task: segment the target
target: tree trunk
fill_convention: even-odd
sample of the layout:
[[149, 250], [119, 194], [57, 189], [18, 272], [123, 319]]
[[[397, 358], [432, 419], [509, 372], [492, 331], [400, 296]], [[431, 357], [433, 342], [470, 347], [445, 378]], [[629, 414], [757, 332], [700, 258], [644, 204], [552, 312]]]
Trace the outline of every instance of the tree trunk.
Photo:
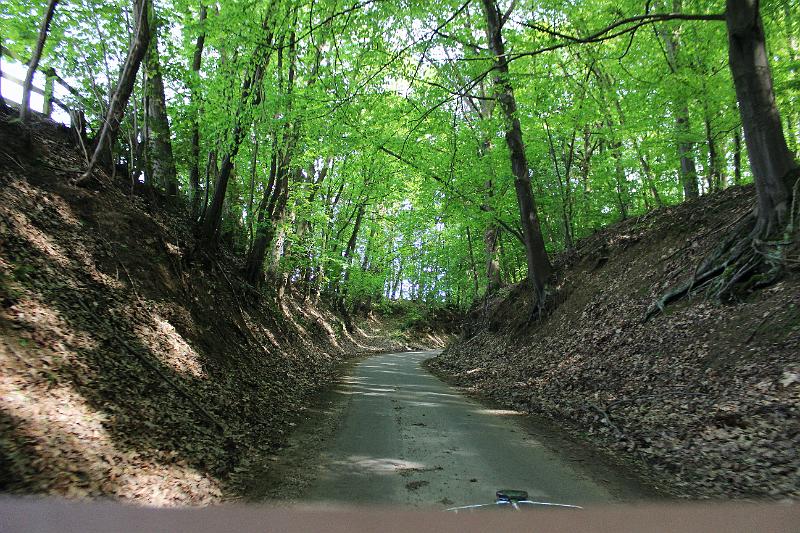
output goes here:
[[757, 221], [753, 236], [765, 237], [782, 228], [786, 221], [794, 183], [797, 178], [797, 165], [788, 148], [783, 132], [781, 118], [775, 102], [772, 80], [758, 0], [727, 0], [726, 19], [729, 44], [729, 63], [734, 81], [749, 159], [757, 193]]
[[201, 66], [206, 32], [204, 24], [207, 17], [207, 8], [202, 2], [200, 6], [199, 21], [202, 27], [196, 41], [192, 65], [193, 79], [193, 88], [191, 94], [192, 102], [195, 107], [192, 119], [192, 127], [190, 157], [190, 172], [189, 179], [192, 198], [191, 204], [193, 217], [196, 219], [199, 213], [200, 199], [199, 167], [200, 151], [200, 134], [199, 127], [200, 113], [198, 108], [200, 104], [197, 87], [200, 83], [200, 78], [199, 74]]
[[[486, 256], [486, 276], [487, 282], [486, 293], [491, 294], [501, 287], [501, 279], [500, 266], [498, 256], [498, 238], [500, 229], [493, 217], [486, 225], [484, 232], [484, 249]], [[493, 212], [494, 210], [491, 204], [491, 199], [494, 194], [494, 169], [489, 163], [489, 170], [491, 177], [485, 181], [484, 186], [487, 208]], [[491, 148], [491, 141], [485, 138], [481, 143], [478, 152], [479, 158], [484, 158], [489, 152]], [[485, 114], [484, 119], [488, 118]]]
[[[699, 197], [696, 166], [694, 158], [694, 146], [690, 139], [691, 131], [687, 97], [681, 92], [674, 102], [674, 112], [676, 128], [678, 154], [680, 159], [679, 176], [686, 200]], [[679, 71], [678, 56], [680, 45], [679, 29], [672, 33], [663, 30], [658, 32], [664, 43], [668, 64], [673, 74]], [[682, 4], [680, 0], [673, 0], [673, 13], [682, 13]]]
[[[786, 45], [788, 52], [789, 65], [800, 65], [798, 54], [798, 37], [793, 22], [797, 18], [792, 13], [791, 3], [787, 1], [783, 3], [785, 31], [787, 36]], [[786, 124], [787, 144], [795, 157], [800, 157], [800, 142], [797, 137], [800, 135], [800, 121], [797, 114], [793, 108], [795, 106], [791, 106], [787, 109]], [[797, 76], [800, 71], [797, 67], [791, 67], [790, 72], [789, 83], [796, 84], [800, 83], [800, 77]]]
[[[277, 136], [273, 139], [273, 157], [269, 184], [265, 189], [261, 204], [265, 208], [260, 210], [259, 221], [263, 217], [267, 220], [271, 231], [261, 233], [258, 247], [254, 246], [247, 258], [245, 277], [252, 284], [257, 284], [261, 281], [266, 255], [270, 245], [272, 245], [272, 254], [271, 268], [275, 271], [284, 248], [285, 237], [282, 223], [286, 216], [290, 178], [293, 174], [292, 163], [297, 142], [300, 135], [300, 126], [299, 122], [287, 122], [284, 126], [282, 155], [279, 160]], [[287, 72], [285, 94], [289, 99], [285, 113], [290, 114], [292, 109], [291, 98], [294, 87], [297, 55], [296, 48], [296, 35], [293, 30], [289, 35], [289, 62]], [[281, 45], [277, 54], [278, 88], [281, 89], [283, 85], [283, 49]], [[277, 288], [280, 298], [285, 284], [280, 283]], [[296, 24], [296, 17], [292, 24]]]
[[[2, 61], [0, 57], [0, 111], [4, 112], [7, 111], [8, 107], [2, 94]], [[0, 31], [0, 46], [4, 45], [3, 44], [3, 35]]]
[[570, 177], [574, 155], [574, 144], [577, 131], [573, 130], [572, 136], [567, 157], [561, 158], [564, 164], [564, 172], [563, 177], [560, 169], [559, 160], [556, 154], [555, 145], [549, 124], [545, 119], [544, 124], [547, 135], [550, 155], [558, 182], [561, 209], [562, 227], [564, 234], [564, 248], [568, 250], [573, 249], [572, 222], [570, 208], [572, 200], [572, 194]]
[[734, 132], [734, 185], [740, 185], [742, 176], [741, 167], [741, 136], [738, 126]]
[[616, 193], [621, 220], [626, 220], [628, 217], [628, 205], [630, 192], [628, 188], [627, 179], [621, 155], [622, 143], [615, 140], [611, 148], [615, 169]]
[[204, 215], [200, 228], [200, 237], [211, 249], [215, 246], [221, 220], [228, 182], [234, 165], [234, 161], [244, 137], [245, 130], [242, 126], [244, 111], [242, 107], [249, 104], [251, 90], [260, 84], [263, 71], [262, 66], [258, 65], [252, 74], [245, 79], [242, 89], [240, 108], [237, 113], [233, 129], [232, 144], [223, 158], [214, 189], [214, 194], [210, 204]]
[[216, 245], [216, 240], [221, 222], [222, 210], [226, 194], [227, 187], [234, 161], [244, 137], [245, 130], [242, 126], [246, 113], [244, 107], [250, 105], [255, 105], [260, 102], [260, 88], [264, 73], [269, 63], [273, 46], [274, 32], [268, 30], [272, 21], [272, 17], [265, 17], [260, 25], [265, 34], [264, 40], [257, 45], [253, 53], [253, 73], [247, 75], [242, 85], [241, 95], [233, 126], [232, 136], [232, 142], [223, 159], [211, 204], [205, 212], [200, 225], [199, 236], [206, 246], [212, 248]]
[[684, 104], [678, 106], [676, 113], [676, 128], [679, 139], [678, 142], [678, 154], [680, 158], [680, 165], [679, 174], [684, 193], [684, 198], [687, 199], [699, 198], [699, 188], [697, 180], [697, 173], [693, 150], [694, 150], [693, 143], [687, 139], [691, 134], [689, 120], [688, 107]]
[[484, 232], [484, 240], [486, 259], [487, 293], [492, 293], [501, 287], [502, 283], [499, 258], [499, 248], [498, 246], [500, 229], [494, 224], [490, 222], [487, 226]]
[[274, 235], [274, 230], [269, 222], [268, 225], [263, 225], [257, 228], [255, 238], [246, 262], [245, 271], [245, 280], [256, 286], [259, 283], [266, 253]]
[[[263, 268], [267, 257], [267, 253], [277, 234], [277, 228], [284, 215], [288, 192], [290, 156], [284, 154], [279, 165], [277, 151], [277, 140], [273, 144], [273, 153], [271, 161], [269, 182], [260, 203], [256, 226], [256, 236], [252, 247], [246, 259], [245, 278], [251, 284], [258, 285], [262, 278]], [[291, 146], [285, 149], [290, 150]]]
[[510, 153], [511, 164], [525, 245], [528, 275], [530, 281], [538, 299], [538, 305], [544, 305], [545, 287], [552, 273], [552, 267], [544, 243], [535, 202], [531, 187], [528, 164], [524, 148], [521, 126], [517, 114], [516, 102], [509, 78], [508, 64], [501, 32], [502, 28], [501, 16], [493, 0], [482, 0], [487, 26], [486, 31], [489, 47], [494, 57], [495, 82], [495, 97], [504, 115], [506, 126], [506, 140]]
[[707, 181], [709, 189], [709, 192], [721, 190], [724, 184], [724, 178], [717, 147], [713, 134], [713, 130], [710, 113], [706, 102], [704, 121], [708, 159]]
[[657, 207], [662, 207], [663, 203], [658, 190], [655, 184], [653, 173], [649, 163], [637, 139], [634, 139], [634, 145], [640, 162], [643, 175]]
[[125, 110], [133, 90], [138, 70], [148, 48], [150, 37], [148, 14], [148, 0], [133, 0], [133, 9], [136, 19], [135, 33], [126, 59], [99, 135], [95, 143], [94, 151], [86, 172], [78, 181], [79, 185], [91, 181], [91, 174], [93, 170], [101, 161], [111, 163], [111, 154]]
[[30, 60], [22, 88], [22, 97], [20, 107], [20, 119], [24, 121], [28, 119], [31, 89], [34, 75], [38, 67], [49, 30], [50, 25], [56, 9], [59, 0], [49, 0], [41, 25], [37, 42]]
[[344, 276], [341, 285], [341, 291], [338, 300], [338, 306], [342, 311], [346, 311], [345, 306], [345, 299], [347, 292], [347, 282], [349, 281], [353, 260], [353, 254], [355, 250], [357, 239], [366, 209], [366, 202], [359, 204], [351, 235], [344, 250], [343, 258], [344, 260]]
[[475, 260], [474, 256], [473, 247], [470, 229], [471, 228], [467, 227], [466, 232], [471, 271], [473, 280], [474, 288], [473, 298], [477, 298], [479, 290], [479, 282], [477, 269]]
[[166, 107], [165, 93], [157, 45], [158, 25], [154, 17], [151, 32], [151, 37], [146, 58], [146, 75], [145, 94], [147, 106], [147, 144], [150, 179], [164, 189], [168, 196], [175, 197], [178, 193], [177, 173], [174, 160], [168, 119]]

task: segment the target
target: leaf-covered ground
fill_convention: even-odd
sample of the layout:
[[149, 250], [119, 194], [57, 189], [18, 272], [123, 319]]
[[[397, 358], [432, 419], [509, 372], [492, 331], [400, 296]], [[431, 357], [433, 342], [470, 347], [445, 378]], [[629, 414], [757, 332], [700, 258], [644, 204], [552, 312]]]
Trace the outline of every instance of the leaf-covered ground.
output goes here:
[[[81, 189], [70, 185], [84, 163], [69, 131], [44, 121], [26, 127], [0, 115], [0, 491], [86, 497], [106, 496], [151, 505], [202, 504], [241, 497], [250, 467], [281, 446], [310, 395], [333, 378], [338, 363], [354, 354], [412, 347], [376, 318], [359, 319], [349, 333], [342, 319], [321, 306], [289, 295], [279, 302], [255, 293], [236, 273], [240, 266], [229, 256], [187, 258], [194, 246], [183, 210], [166, 208], [160, 198], [134, 190], [121, 178], [98, 174], [102, 190]], [[432, 346], [444, 341], [437, 331], [426, 331], [424, 342]]]
[[684, 497], [800, 498], [800, 276], [794, 262], [784, 280], [725, 306], [704, 300], [702, 293], [676, 304], [646, 323], [641, 322], [649, 305], [670, 286], [689, 276], [700, 260], [752, 204], [753, 190], [749, 188], [735, 188], [615, 225], [581, 241], [575, 251], [560, 257], [559, 307], [546, 320], [529, 322], [530, 302], [524, 289], [514, 286], [473, 309], [461, 338], [431, 363], [431, 368], [505, 404], [551, 417], [628, 460], [637, 462], [668, 490]]

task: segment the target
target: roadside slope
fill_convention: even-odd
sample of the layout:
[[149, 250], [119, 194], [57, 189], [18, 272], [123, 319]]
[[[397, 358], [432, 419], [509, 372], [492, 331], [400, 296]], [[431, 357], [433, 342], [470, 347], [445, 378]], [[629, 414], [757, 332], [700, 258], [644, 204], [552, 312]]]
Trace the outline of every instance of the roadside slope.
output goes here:
[[[363, 319], [349, 332], [341, 318], [324, 307], [289, 295], [279, 302], [263, 296], [239, 280], [237, 262], [223, 251], [217, 258], [199, 257], [189, 262], [187, 253], [194, 248], [185, 213], [153, 195], [133, 190], [131, 184], [98, 171], [99, 191], [71, 186], [84, 162], [69, 130], [46, 120], [25, 127], [5, 115], [0, 118], [0, 491], [82, 497], [105, 496], [154, 505], [199, 504], [241, 497], [241, 473], [281, 446], [310, 394], [335, 377], [338, 362], [356, 354], [417, 347], [396, 334], [391, 338], [380, 319]], [[433, 332], [426, 343], [444, 339]]]
[[558, 257], [560, 306], [545, 320], [529, 322], [530, 300], [522, 286], [510, 287], [472, 309], [461, 337], [429, 364], [431, 369], [503, 404], [550, 417], [627, 460], [638, 464], [675, 494], [687, 497], [800, 498], [800, 328], [800, 278], [796, 264], [782, 281], [731, 304], [721, 305], [704, 301], [702, 293], [667, 308], [666, 313], [641, 323], [647, 307], [667, 288], [686, 277], [725, 232], [752, 205], [752, 189], [738, 187], [617, 224], [580, 241], [575, 251]]

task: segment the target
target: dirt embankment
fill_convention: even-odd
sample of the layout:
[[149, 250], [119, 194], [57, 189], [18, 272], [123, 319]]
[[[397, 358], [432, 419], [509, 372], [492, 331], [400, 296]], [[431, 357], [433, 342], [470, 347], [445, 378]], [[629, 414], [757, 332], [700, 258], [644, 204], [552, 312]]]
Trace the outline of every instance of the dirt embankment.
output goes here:
[[[50, 122], [38, 122], [29, 128], [0, 115], [0, 491], [65, 495], [70, 497], [105, 496], [154, 505], [198, 504], [239, 497], [243, 473], [282, 444], [311, 393], [332, 379], [339, 361], [355, 354], [418, 347], [377, 319], [359, 319], [350, 333], [341, 318], [324, 307], [290, 296], [276, 302], [241, 282], [236, 273], [241, 267], [228, 253], [188, 260], [188, 251], [195, 247], [185, 210], [167, 207], [155, 195], [134, 195], [130, 184], [99, 172], [100, 191], [70, 186], [85, 163], [69, 131]], [[432, 345], [447, 338], [432, 331], [425, 344]]]
[[787, 276], [775, 285], [724, 305], [705, 301], [702, 293], [680, 302], [643, 324], [642, 319], [653, 300], [678, 281], [688, 277], [701, 259], [752, 204], [753, 190], [748, 188], [735, 188], [617, 224], [581, 241], [574, 252], [558, 257], [560, 306], [545, 320], [529, 322], [530, 300], [522, 287], [512, 287], [474, 308], [459, 339], [431, 363], [431, 368], [500, 402], [559, 420], [594, 442], [639, 465], [674, 494], [687, 497], [800, 498], [800, 277], [795, 259]]

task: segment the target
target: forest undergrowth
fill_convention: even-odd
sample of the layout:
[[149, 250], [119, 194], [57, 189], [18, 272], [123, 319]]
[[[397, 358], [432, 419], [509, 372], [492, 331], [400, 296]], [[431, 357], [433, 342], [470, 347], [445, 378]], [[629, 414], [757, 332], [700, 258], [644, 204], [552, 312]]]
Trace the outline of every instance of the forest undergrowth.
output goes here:
[[730, 229], [752, 209], [754, 194], [752, 186], [733, 188], [618, 223], [577, 242], [575, 249], [557, 257], [556, 309], [544, 319], [531, 321], [531, 293], [520, 285], [505, 288], [473, 306], [460, 338], [428, 365], [435, 372], [507, 406], [547, 416], [627, 462], [638, 464], [642, 472], [676, 496], [696, 498], [782, 499], [800, 497], [800, 301], [800, 271], [796, 263], [788, 263], [783, 278], [769, 287], [739, 294], [725, 305], [707, 299], [703, 290], [665, 308], [665, 312], [645, 320], [650, 308], [666, 291], [691, 277], [698, 264], [713, 251]]
[[157, 192], [132, 186], [123, 175], [94, 170], [95, 188], [73, 186], [85, 161], [70, 129], [34, 117], [25, 125], [7, 115], [0, 117], [0, 370], [0, 491], [78, 497], [107, 497], [149, 505], [193, 505], [240, 499], [249, 468], [282, 446], [313, 392], [335, 378], [339, 363], [358, 354], [444, 345], [448, 333], [425, 327], [414, 313], [397, 312], [385, 317], [369, 315], [348, 322], [323, 303], [313, 303], [289, 292], [281, 299], [258, 293], [241, 279], [242, 262], [223, 250], [215, 256], [186, 261], [193, 244], [186, 209], [169, 205]]

